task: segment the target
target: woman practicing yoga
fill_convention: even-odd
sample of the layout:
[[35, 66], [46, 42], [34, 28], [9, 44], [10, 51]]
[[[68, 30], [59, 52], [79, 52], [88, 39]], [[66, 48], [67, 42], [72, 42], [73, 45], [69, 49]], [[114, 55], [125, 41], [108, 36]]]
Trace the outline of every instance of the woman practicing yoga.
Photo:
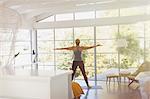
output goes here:
[[97, 47], [98, 46], [103, 46], [101, 45], [90, 46], [88, 47], [84, 46], [80, 46], [80, 41], [81, 40], [77, 39], [74, 41], [76, 42], [76, 46], [69, 47], [63, 48], [57, 48], [54, 50], [72, 50], [74, 53], [74, 58], [72, 66], [73, 73], [72, 74], [72, 81], [73, 79], [78, 65], [84, 77], [84, 79], [89, 89], [90, 88], [91, 88], [89, 85], [87, 76], [85, 70], [84, 63], [82, 59], [82, 51], [85, 50]]

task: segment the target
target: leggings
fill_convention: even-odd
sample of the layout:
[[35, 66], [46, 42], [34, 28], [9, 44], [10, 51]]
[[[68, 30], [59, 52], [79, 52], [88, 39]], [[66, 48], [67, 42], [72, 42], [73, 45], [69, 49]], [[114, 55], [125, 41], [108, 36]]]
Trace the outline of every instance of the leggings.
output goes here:
[[85, 70], [83, 61], [73, 61], [72, 68], [73, 71], [72, 76], [72, 81], [73, 79], [78, 65], [81, 71], [85, 81], [87, 85], [88, 86], [89, 86], [88, 81], [88, 80]]

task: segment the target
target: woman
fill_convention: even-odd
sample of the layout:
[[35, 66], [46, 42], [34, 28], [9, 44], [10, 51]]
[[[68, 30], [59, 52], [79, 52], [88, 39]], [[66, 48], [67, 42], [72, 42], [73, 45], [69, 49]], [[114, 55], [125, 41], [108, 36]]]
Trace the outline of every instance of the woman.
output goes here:
[[72, 50], [74, 53], [74, 58], [72, 66], [73, 73], [72, 74], [72, 81], [73, 79], [78, 65], [84, 77], [84, 79], [89, 89], [90, 88], [91, 88], [89, 85], [87, 76], [85, 71], [84, 64], [82, 58], [82, 51], [85, 50], [97, 47], [97, 46], [101, 46], [102, 45], [90, 46], [88, 47], [84, 46], [80, 46], [80, 41], [81, 40], [77, 39], [74, 41], [76, 42], [76, 46], [69, 47], [63, 48], [57, 48], [54, 50]]

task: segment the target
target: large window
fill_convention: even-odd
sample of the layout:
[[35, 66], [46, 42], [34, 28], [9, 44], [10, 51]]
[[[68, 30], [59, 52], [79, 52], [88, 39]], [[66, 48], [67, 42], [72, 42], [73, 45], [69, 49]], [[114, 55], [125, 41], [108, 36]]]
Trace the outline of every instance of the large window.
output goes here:
[[118, 65], [118, 60], [116, 48], [115, 41], [116, 37], [115, 34], [118, 33], [118, 26], [116, 25], [112, 25], [114, 26], [97, 26], [96, 29], [96, 43], [99, 44], [103, 45], [104, 46], [97, 47], [96, 52], [97, 50], [96, 55], [97, 62], [96, 60], [97, 72], [97, 79], [100, 80], [105, 80], [105, 78], [106, 74], [112, 72], [112, 73], [117, 71], [118, 73], [118, 67], [117, 63]]
[[[94, 45], [94, 27], [80, 27], [78, 28], [74, 28], [74, 37], [75, 39], [79, 38], [80, 40], [80, 45], [83, 46], [89, 46]], [[83, 56], [82, 56], [84, 63], [86, 71], [87, 74], [89, 78], [93, 77], [94, 75], [94, 49], [90, 49], [86, 51], [83, 51]], [[81, 71], [76, 72], [79, 74], [78, 78], [81, 78], [82, 76], [82, 75]]]
[[31, 44], [30, 35], [30, 31], [28, 30], [24, 30], [22, 29], [21, 31], [20, 29], [16, 35], [15, 50], [15, 54], [20, 53], [15, 59], [15, 67], [18, 68], [31, 69]]
[[[83, 52], [83, 60], [85, 64], [85, 66], [86, 72], [90, 80], [95, 80], [95, 72], [97, 75], [97, 79], [100, 80], [105, 80], [107, 74], [110, 73], [118, 73], [119, 69], [124, 70], [137, 69], [140, 64], [145, 60], [150, 60], [150, 52], [149, 54], [150, 48], [150, 37], [149, 33], [150, 31], [149, 26], [150, 28], [150, 22], [148, 21], [146, 22], [139, 22], [131, 24], [119, 24], [103, 26], [76, 27], [68, 28], [62, 28], [46, 29], [38, 30], [38, 50], [39, 62], [40, 66], [44, 66], [48, 65], [55, 66], [58, 68], [56, 69], [66, 70], [70, 68], [72, 63], [73, 55], [72, 51], [59, 51], [61, 50], [56, 51], [52, 50], [55, 48], [59, 48], [71, 46], [75, 45], [75, 44], [74, 40], [78, 38], [81, 40], [81, 46], [90, 46], [96, 44], [102, 44], [103, 46], [98, 47], [95, 49], [90, 49], [86, 51]], [[57, 17], [55, 21], [67, 21], [69, 20], [81, 22], [79, 21], [84, 19], [89, 20], [97, 18], [119, 17], [119, 11], [121, 17], [124, 16], [130, 16], [147, 14], [149, 10], [149, 6], [139, 6], [141, 7], [124, 8], [118, 9], [104, 10], [100, 10], [85, 12], [79, 12], [63, 14], [57, 14], [53, 16]], [[117, 48], [117, 44], [116, 44], [118, 39], [126, 39], [127, 43], [127, 47]], [[82, 75], [80, 70], [77, 70], [76, 77], [78, 79], [83, 79]]]
[[[12, 65], [10, 64], [9, 63], [9, 58], [10, 58], [12, 57], [10, 56], [14, 54], [14, 46], [15, 42], [11, 42], [14, 40], [12, 39], [15, 39], [13, 36], [12, 30], [10, 29], [4, 28], [0, 28], [0, 39], [1, 37], [0, 42], [0, 65], [3, 66], [8, 65]], [[11, 62], [12, 64], [12, 61]]]
[[38, 43], [37, 41], [38, 49], [38, 61], [39, 69], [47, 69], [54, 68], [54, 33], [53, 29], [41, 29], [37, 31], [37, 37]]
[[144, 54], [143, 56], [144, 50], [144, 25], [143, 23], [140, 23], [136, 24], [132, 24], [124, 25], [120, 25], [120, 34], [117, 36], [120, 38], [126, 38], [128, 45], [128, 47], [123, 49], [122, 50], [122, 56], [121, 60], [127, 59], [128, 61], [128, 65], [131, 65], [128, 67], [135, 67], [139, 65], [140, 63], [144, 61]]
[[[55, 47], [57, 48], [61, 48], [73, 46], [73, 29], [71, 28], [64, 28], [60, 29], [55, 29]], [[56, 53], [56, 63], [57, 69], [65, 69], [65, 70], [70, 68], [71, 66], [71, 64], [68, 64], [72, 62], [72, 59], [73, 55], [72, 51], [61, 50], [57, 50], [55, 51]]]

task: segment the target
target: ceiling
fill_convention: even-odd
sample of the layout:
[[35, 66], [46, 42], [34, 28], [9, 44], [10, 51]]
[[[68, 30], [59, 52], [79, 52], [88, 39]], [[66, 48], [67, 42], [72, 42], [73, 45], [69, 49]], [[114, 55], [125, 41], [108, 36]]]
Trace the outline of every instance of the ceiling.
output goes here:
[[104, 9], [111, 9], [121, 7], [139, 6], [142, 5], [150, 4], [150, 0], [0, 0], [0, 4], [7, 7], [12, 9], [16, 11], [23, 16], [27, 18], [39, 17], [44, 17], [59, 13], [66, 13], [78, 11], [85, 11], [97, 9], [101, 10]]

